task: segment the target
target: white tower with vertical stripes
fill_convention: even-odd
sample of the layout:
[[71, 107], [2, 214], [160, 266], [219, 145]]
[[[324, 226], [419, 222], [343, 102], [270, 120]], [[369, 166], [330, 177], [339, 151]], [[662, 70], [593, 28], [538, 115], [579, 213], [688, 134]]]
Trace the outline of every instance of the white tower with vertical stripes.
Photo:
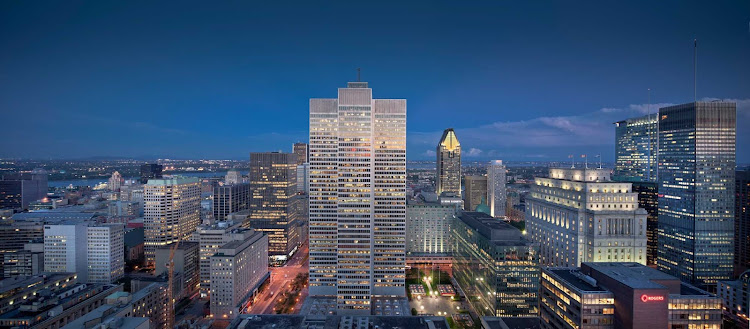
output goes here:
[[405, 226], [406, 202], [406, 99], [372, 99], [372, 90], [365, 82], [349, 82], [347, 88], [338, 88], [338, 99], [310, 99], [309, 185], [310, 296], [336, 296], [338, 314], [359, 314], [370, 315], [372, 296], [405, 296]]

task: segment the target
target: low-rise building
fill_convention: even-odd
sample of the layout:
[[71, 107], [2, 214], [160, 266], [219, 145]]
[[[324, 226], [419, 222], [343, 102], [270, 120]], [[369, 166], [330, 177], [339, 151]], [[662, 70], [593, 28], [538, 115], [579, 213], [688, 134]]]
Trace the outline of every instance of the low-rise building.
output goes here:
[[44, 226], [44, 271], [49, 272], [79, 272], [79, 282], [102, 283], [111, 283], [121, 278], [124, 274], [124, 224], [97, 224], [86, 221], [65, 221], [55, 224], [48, 224]]
[[693, 328], [720, 329], [722, 324], [721, 299], [709, 293], [688, 284], [683, 283], [677, 278], [641, 264], [631, 262], [623, 263], [591, 262], [582, 264], [581, 268], [567, 267], [542, 268], [541, 308], [542, 328], [546, 329], [571, 328], [622, 328], [626, 329], [649, 328]]
[[8, 278], [22, 276], [31, 276], [36, 275], [43, 271], [44, 267], [44, 246], [40, 240], [35, 243], [26, 243], [23, 250], [11, 250], [0, 253], [0, 261], [2, 264], [2, 278]]
[[268, 237], [260, 232], [250, 230], [245, 232], [243, 240], [232, 241], [222, 246], [210, 259], [210, 279], [211, 283], [210, 306], [212, 316], [219, 319], [236, 317], [240, 312], [246, 301], [256, 295], [261, 284], [269, 277], [268, 264]]
[[750, 315], [749, 311], [750, 305], [750, 299], [748, 296], [750, 293], [750, 271], [745, 271], [735, 280], [718, 281], [717, 286], [717, 294], [723, 301], [723, 308], [725, 316], [743, 328], [748, 328], [748, 323], [750, 319]]
[[166, 289], [164, 285], [153, 283], [145, 288], [133, 293], [119, 291], [105, 297], [105, 304], [95, 309], [81, 317], [67, 324], [61, 329], [69, 329], [92, 328], [99, 326], [106, 328], [131, 329], [159, 329], [164, 328], [166, 321]]
[[76, 273], [43, 273], [43, 274], [27, 277], [21, 276], [0, 280], [0, 314], [6, 313], [18, 307], [22, 302], [44, 290], [55, 292], [62, 289], [65, 289], [78, 283]]
[[438, 316], [339, 316], [334, 315], [324, 316], [282, 315], [256, 315], [244, 314], [234, 319], [226, 329], [306, 329], [310, 328], [323, 329], [351, 329], [372, 328], [393, 329], [391, 328], [428, 329], [450, 329], [446, 317]]
[[242, 234], [246, 229], [241, 228], [241, 223], [236, 223], [232, 221], [220, 221], [212, 224], [199, 226], [193, 236], [193, 241], [199, 241], [199, 267], [200, 293], [201, 297], [208, 297], [210, 293], [210, 286], [211, 282], [210, 277], [210, 257], [214, 255], [220, 247], [235, 239], [244, 239]]
[[427, 254], [444, 255], [449, 253], [450, 243], [450, 226], [457, 212], [456, 206], [441, 204], [439, 200], [429, 201], [424, 198], [419, 197], [408, 200], [406, 210], [406, 249], [407, 257], [411, 255], [423, 255]]
[[34, 295], [27, 296], [23, 301], [13, 304], [13, 309], [0, 315], [0, 327], [27, 327], [43, 329], [53, 329], [60, 328], [92, 311], [105, 303], [105, 298], [115, 292], [122, 291], [122, 285], [100, 284], [89, 284], [79, 283], [54, 291], [46, 289], [37, 291]]

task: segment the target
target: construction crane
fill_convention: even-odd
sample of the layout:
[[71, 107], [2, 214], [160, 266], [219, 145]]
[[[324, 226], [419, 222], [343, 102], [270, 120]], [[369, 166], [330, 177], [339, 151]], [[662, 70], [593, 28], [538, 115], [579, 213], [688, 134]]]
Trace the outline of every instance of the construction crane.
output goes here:
[[166, 265], [168, 269], [168, 276], [167, 299], [167, 307], [166, 324], [165, 328], [175, 328], [175, 311], [173, 290], [174, 264], [174, 257], [177, 250], [179, 246], [180, 240], [178, 239], [174, 246], [170, 248], [170, 253], [168, 261]]

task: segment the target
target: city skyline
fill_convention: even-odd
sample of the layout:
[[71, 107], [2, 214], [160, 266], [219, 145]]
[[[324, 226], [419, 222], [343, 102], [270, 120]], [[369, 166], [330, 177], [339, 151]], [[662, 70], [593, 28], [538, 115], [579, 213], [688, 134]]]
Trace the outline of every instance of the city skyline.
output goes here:
[[[379, 51], [359, 42], [326, 49], [308, 40], [346, 39], [352, 33], [343, 28], [351, 21], [309, 20], [323, 8], [296, 7], [282, 23], [262, 17], [281, 8], [220, 4], [208, 9], [195, 4], [179, 8], [122, 4], [94, 4], [71, 9], [20, 4], [3, 4], [0, 11], [5, 44], [13, 51], [0, 54], [0, 67], [13, 82], [0, 90], [0, 104], [7, 119], [34, 124], [8, 126], [8, 134], [20, 137], [0, 141], [0, 157], [35, 158], [74, 158], [98, 156], [197, 158], [244, 158], [246, 151], [287, 150], [290, 143], [307, 141], [307, 98], [334, 95], [329, 91], [341, 81], [354, 81], [357, 67], [362, 67], [362, 77], [383, 94], [410, 100], [410, 116], [429, 120], [411, 120], [407, 139], [409, 160], [433, 159], [434, 141], [446, 127], [453, 127], [463, 140], [465, 160], [563, 160], [571, 153], [602, 154], [605, 161], [614, 159], [611, 123], [645, 114], [650, 87], [653, 114], [659, 107], [693, 100], [693, 39], [698, 38], [698, 99], [719, 98], [737, 102], [739, 141], [750, 137], [750, 64], [741, 59], [750, 57], [750, 36], [744, 3], [652, 5], [645, 11], [638, 4], [617, 4], [618, 15], [592, 15], [602, 7], [542, 6], [534, 4], [456, 8], [443, 4], [405, 4], [400, 12], [388, 12], [392, 24], [363, 27]], [[344, 17], [361, 9], [358, 4], [345, 4], [320, 15]], [[750, 162], [750, 152], [746, 145], [738, 145], [738, 163]], [[513, 16], [531, 10], [539, 19], [521, 20]], [[453, 24], [441, 24], [447, 16], [456, 19]], [[162, 18], [174, 26], [165, 30]], [[242, 127], [252, 122], [252, 134]], [[251, 33], [263, 29], [274, 33]], [[153, 12], [168, 12], [165, 18]]]
[[461, 3], [419, 0], [404, 2], [184, 2], [0, 2], [0, 115], [5, 123], [0, 140], [0, 327], [73, 329], [92, 326], [125, 329], [216, 328], [340, 329], [589, 328], [747, 328], [750, 308], [750, 2], [744, 1], [518, 2], [477, 1]]

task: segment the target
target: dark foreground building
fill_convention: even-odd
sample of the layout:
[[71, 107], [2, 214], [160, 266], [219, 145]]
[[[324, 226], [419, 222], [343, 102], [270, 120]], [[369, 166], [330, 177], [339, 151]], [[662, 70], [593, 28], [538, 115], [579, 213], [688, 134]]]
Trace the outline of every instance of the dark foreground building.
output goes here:
[[548, 329], [571, 328], [596, 328], [629, 329], [652, 328], [687, 329], [691, 328], [720, 329], [722, 324], [722, 300], [716, 296], [685, 283], [681, 283], [678, 278], [637, 263], [583, 263], [580, 268], [543, 268], [542, 273], [541, 308], [542, 328]]
[[520, 230], [501, 220], [480, 212], [464, 212], [455, 218], [452, 227], [453, 273], [455, 278], [473, 309], [481, 316], [498, 316], [509, 317], [538, 315], [539, 269], [538, 246], [525, 238]]

